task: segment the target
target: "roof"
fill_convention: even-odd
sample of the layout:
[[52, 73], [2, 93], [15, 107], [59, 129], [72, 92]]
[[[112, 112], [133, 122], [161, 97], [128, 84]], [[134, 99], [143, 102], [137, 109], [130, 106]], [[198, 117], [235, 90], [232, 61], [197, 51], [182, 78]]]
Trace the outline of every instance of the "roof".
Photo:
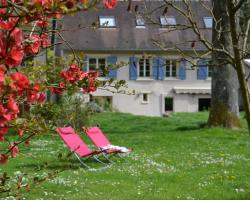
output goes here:
[[[63, 37], [71, 45], [74, 50], [93, 51], [161, 51], [161, 48], [153, 43], [153, 40], [160, 41], [166, 48], [170, 48], [179, 43], [178, 47], [186, 51], [192, 50], [191, 46], [191, 42], [197, 39], [192, 30], [177, 30], [169, 32], [170, 28], [163, 28], [158, 24], [153, 24], [150, 20], [158, 22], [161, 15], [163, 14], [165, 6], [164, 2], [158, 1], [149, 1], [145, 4], [141, 1], [133, 1], [132, 6], [138, 5], [139, 11], [143, 16], [146, 12], [145, 6], [149, 10], [154, 10], [150, 16], [151, 19], [146, 19], [146, 28], [136, 28], [135, 19], [135, 14], [127, 11], [128, 2], [120, 1], [115, 9], [111, 10], [100, 8], [97, 10], [79, 11], [73, 16], [65, 16], [62, 21], [60, 21], [58, 26], [62, 26], [65, 31], [62, 32]], [[209, 11], [202, 6], [200, 2], [195, 1], [190, 4], [192, 4], [193, 14], [197, 20], [198, 26], [204, 28], [203, 16], [204, 17], [210, 16]], [[116, 28], [90, 28], [93, 22], [98, 22], [99, 16], [114, 16], [116, 20], [117, 26]], [[177, 12], [168, 7], [167, 16], [175, 16], [177, 24], [185, 24], [187, 19], [177, 14]], [[211, 29], [203, 29], [202, 31], [207, 39], [211, 39]], [[206, 50], [201, 43], [196, 43], [195, 48], [198, 51], [204, 51]], [[69, 49], [68, 45], [63, 45], [62, 49]], [[177, 2], [178, 6], [183, 6], [181, 1]], [[88, 28], [78, 28], [83, 26]]]

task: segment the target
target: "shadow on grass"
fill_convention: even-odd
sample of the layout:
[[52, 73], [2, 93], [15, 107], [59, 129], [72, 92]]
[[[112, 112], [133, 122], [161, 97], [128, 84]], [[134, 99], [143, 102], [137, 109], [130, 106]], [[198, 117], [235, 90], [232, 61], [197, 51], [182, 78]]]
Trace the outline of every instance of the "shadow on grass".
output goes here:
[[[39, 163], [41, 164], [34, 163], [26, 164], [22, 164], [17, 166], [18, 169], [22, 168], [24, 169], [26, 168], [30, 170], [33, 169], [34, 171], [51, 170], [67, 170], [83, 168], [88, 169], [82, 165], [79, 161], [75, 159], [70, 159], [72, 160], [59, 160], [44, 162]], [[87, 160], [83, 160], [83, 162], [92, 168], [97, 168], [105, 166], [104, 164], [98, 162], [91, 158]], [[101, 161], [105, 163], [106, 164], [110, 164], [103, 160]]]
[[198, 123], [200, 124], [185, 126], [181, 126], [176, 128], [175, 130], [178, 131], [191, 131], [200, 130], [206, 128], [206, 123]]

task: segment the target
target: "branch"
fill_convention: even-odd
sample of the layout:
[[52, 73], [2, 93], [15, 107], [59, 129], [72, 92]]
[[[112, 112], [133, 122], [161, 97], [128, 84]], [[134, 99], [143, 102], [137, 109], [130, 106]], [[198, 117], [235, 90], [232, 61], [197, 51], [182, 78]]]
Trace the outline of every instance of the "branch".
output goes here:
[[249, 18], [246, 24], [246, 30], [244, 31], [243, 38], [243, 47], [242, 51], [245, 52], [247, 48], [248, 40], [250, 29], [250, 20]]
[[236, 12], [241, 8], [243, 4], [247, 2], [247, 0], [239, 0], [238, 4], [235, 5], [232, 10], [234, 13]]

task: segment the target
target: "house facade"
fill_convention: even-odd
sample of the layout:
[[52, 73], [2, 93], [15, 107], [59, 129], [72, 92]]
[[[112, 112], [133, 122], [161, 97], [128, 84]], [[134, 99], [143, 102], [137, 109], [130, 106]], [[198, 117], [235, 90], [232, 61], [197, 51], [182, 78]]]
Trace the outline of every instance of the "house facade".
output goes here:
[[[208, 108], [210, 103], [211, 89], [211, 67], [208, 63], [209, 57], [201, 59], [195, 58], [195, 55], [207, 52], [202, 44], [197, 42], [197, 37], [190, 29], [179, 29], [180, 24], [185, 24], [185, 19], [169, 8], [168, 12], [163, 14], [164, 11], [163, 2], [147, 2], [146, 6], [140, 1], [133, 1], [131, 6], [137, 6], [137, 13], [127, 12], [127, 2], [119, 2], [118, 7], [113, 10], [107, 10], [101, 9], [97, 11], [93, 10], [85, 12], [80, 12], [73, 16], [67, 16], [58, 24], [65, 30], [75, 30], [73, 31], [65, 31], [62, 33], [65, 40], [69, 41], [69, 45], [61, 45], [57, 47], [56, 54], [62, 56], [70, 54], [72, 49], [77, 53], [84, 54], [83, 67], [86, 70], [97, 70], [111, 64], [126, 63], [122, 68], [110, 70], [107, 77], [99, 77], [104, 79], [113, 78], [120, 80], [126, 80], [128, 87], [128, 91], [134, 90], [134, 94], [126, 94], [114, 93], [104, 90], [99, 89], [92, 94], [92, 99], [99, 98], [107, 99], [115, 110], [122, 112], [126, 112], [138, 115], [155, 116], [163, 116], [173, 112], [194, 112], [201, 111]], [[211, 33], [212, 19], [209, 14], [209, 11], [202, 6], [199, 2], [193, 1], [192, 7], [194, 11], [195, 18], [205, 37], [211, 39]], [[155, 10], [149, 15], [146, 14], [149, 10]], [[176, 2], [180, 7], [182, 2]]]

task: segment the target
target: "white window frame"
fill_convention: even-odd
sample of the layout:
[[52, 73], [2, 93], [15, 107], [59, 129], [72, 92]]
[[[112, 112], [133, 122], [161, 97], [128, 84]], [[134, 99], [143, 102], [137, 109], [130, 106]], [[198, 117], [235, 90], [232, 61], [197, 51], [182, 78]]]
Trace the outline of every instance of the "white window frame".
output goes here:
[[[149, 93], [148, 92], [144, 92], [141, 94], [142, 98], [141, 103], [144, 104], [148, 104], [149, 102]], [[144, 100], [144, 95], [146, 95], [146, 100]]]
[[[115, 28], [116, 26], [116, 20], [114, 16], [99, 16], [99, 23], [101, 28]], [[112, 22], [112, 24], [109, 24], [109, 22]], [[106, 20], [108, 21], [105, 21]]]
[[[136, 22], [135, 20], [136, 24], [136, 28], [145, 28], [145, 21], [143, 17], [144, 16], [139, 15], [137, 16], [136, 17]], [[143, 21], [140, 21], [141, 20]], [[140, 23], [141, 22], [143, 23]]]
[[213, 18], [211, 17], [203, 17], [203, 20], [205, 28], [210, 29], [212, 28], [213, 24]]
[[162, 15], [164, 16], [160, 16], [160, 23], [162, 27], [172, 26], [176, 26], [177, 25], [176, 20], [177, 19], [173, 16], [168, 16]]
[[[167, 69], [166, 71], [167, 66], [165, 62], [165, 72], [164, 76], [165, 74], [165, 79], [178, 79], [178, 75], [179, 65], [179, 61], [176, 59], [166, 59], [166, 63], [168, 61], [170, 61], [170, 76], [166, 76], [166, 73]], [[176, 74], [174, 77], [172, 73], [173, 73], [173, 61], [175, 61], [176, 65]]]
[[[152, 59], [148, 58], [140, 58], [142, 57], [138, 58], [137, 65], [137, 77], [140, 79], [152, 79]], [[143, 59], [144, 60], [143, 69], [143, 76], [140, 76], [140, 59]], [[146, 60], [149, 60], [150, 69], [149, 76], [146, 76]]]
[[[94, 57], [89, 57], [88, 60], [87, 71], [90, 71], [90, 64], [89, 60], [92, 59], [96, 59], [96, 65], [98, 68], [94, 71], [99, 71], [99, 59], [105, 59], [105, 66], [107, 66], [107, 58], [105, 57], [100, 57], [92, 56]], [[101, 74], [98, 76], [104, 78], [102, 77], [106, 77]]]

